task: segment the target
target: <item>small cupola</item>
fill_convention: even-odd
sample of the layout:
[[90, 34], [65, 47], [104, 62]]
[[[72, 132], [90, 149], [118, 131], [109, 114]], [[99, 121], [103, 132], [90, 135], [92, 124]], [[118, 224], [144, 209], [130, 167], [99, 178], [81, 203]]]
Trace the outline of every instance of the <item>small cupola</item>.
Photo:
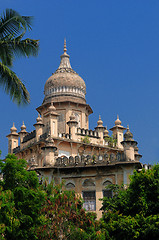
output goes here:
[[21, 127], [21, 131], [20, 132], [26, 133], [26, 127], [24, 123], [24, 120], [23, 123]]
[[127, 130], [125, 134], [124, 135], [124, 140], [127, 141], [134, 141], [133, 138], [133, 134], [130, 132], [129, 125], [127, 125]]

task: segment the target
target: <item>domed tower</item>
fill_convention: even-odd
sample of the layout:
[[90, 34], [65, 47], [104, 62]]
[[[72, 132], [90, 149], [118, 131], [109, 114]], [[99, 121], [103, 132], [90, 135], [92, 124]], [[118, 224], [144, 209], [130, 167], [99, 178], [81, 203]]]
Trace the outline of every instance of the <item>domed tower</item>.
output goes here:
[[85, 97], [86, 91], [86, 86], [84, 80], [72, 69], [69, 58], [71, 57], [67, 54], [66, 43], [66, 39], [64, 42], [64, 52], [61, 56], [61, 62], [57, 70], [48, 79], [45, 84], [44, 91], [45, 96], [44, 101], [44, 103], [53, 101], [54, 102], [68, 101], [72, 100], [79, 103], [86, 103]]
[[[84, 81], [72, 68], [70, 62], [70, 57], [67, 53], [66, 44], [66, 40], [64, 40], [64, 52], [61, 56], [61, 60], [60, 64], [58, 68], [48, 79], [45, 84], [44, 91], [45, 96], [43, 102], [41, 106], [36, 109], [41, 114], [42, 118], [47, 110], [48, 106], [49, 107], [53, 101], [56, 111], [59, 115], [58, 118], [58, 134], [63, 133], [69, 133], [69, 127], [67, 124], [69, 121], [72, 111], [75, 116], [78, 123], [77, 127], [82, 128], [88, 129], [89, 127], [88, 116], [93, 112], [90, 106], [86, 102], [85, 98], [86, 92], [86, 86]], [[47, 124], [46, 120], [43, 119], [44, 124]]]
[[123, 140], [123, 134], [124, 130], [126, 130], [126, 128], [124, 128], [121, 124], [121, 122], [118, 115], [117, 114], [117, 119], [115, 121], [115, 126], [110, 129], [113, 133], [113, 137], [117, 140], [117, 147], [123, 149], [123, 147], [121, 143]]
[[124, 150], [125, 160], [128, 161], [139, 161], [142, 156], [138, 152], [137, 141], [134, 141], [133, 136], [133, 135], [130, 131], [129, 126], [127, 126], [127, 130], [125, 134], [124, 135], [124, 141], [121, 142], [122, 146], [123, 144]]
[[17, 133], [17, 129], [14, 124], [13, 122], [13, 125], [10, 130], [10, 134], [6, 136], [8, 139], [8, 153], [13, 153], [13, 149], [17, 147], [18, 147], [18, 142], [19, 134]]

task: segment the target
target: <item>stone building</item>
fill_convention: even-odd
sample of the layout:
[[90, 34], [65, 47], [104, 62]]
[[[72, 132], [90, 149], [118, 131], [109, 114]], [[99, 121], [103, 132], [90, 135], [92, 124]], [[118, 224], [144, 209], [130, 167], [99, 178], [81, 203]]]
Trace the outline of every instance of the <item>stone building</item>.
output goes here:
[[99, 211], [101, 204], [100, 198], [104, 196], [112, 197], [112, 191], [105, 187], [111, 184], [128, 184], [130, 174], [132, 174], [134, 169], [138, 169], [141, 165], [139, 161], [141, 156], [138, 152], [137, 142], [133, 140], [133, 136], [128, 127], [123, 127], [118, 116], [114, 126], [111, 128], [112, 136], [110, 136], [107, 128], [103, 126], [103, 122], [100, 117], [94, 130], [89, 129], [89, 115], [93, 113], [91, 107], [87, 104], [85, 99], [86, 91], [86, 86], [84, 81], [72, 68], [70, 64], [69, 56], [66, 49], [66, 40], [64, 43], [64, 52], [61, 56], [61, 61], [59, 67], [45, 83], [44, 92], [45, 97], [42, 104], [36, 109], [39, 114], [34, 125], [35, 129], [28, 134], [24, 121], [18, 134], [14, 125], [11, 129], [11, 133], [7, 136], [8, 140], [8, 152], [16, 154], [20, 158], [26, 159], [28, 163], [28, 168], [35, 169], [43, 176], [47, 177], [48, 181], [54, 180], [56, 184], [64, 180], [66, 189], [73, 189], [83, 197], [84, 201], [84, 207], [88, 210], [97, 212], [98, 218], [101, 217], [101, 211]]

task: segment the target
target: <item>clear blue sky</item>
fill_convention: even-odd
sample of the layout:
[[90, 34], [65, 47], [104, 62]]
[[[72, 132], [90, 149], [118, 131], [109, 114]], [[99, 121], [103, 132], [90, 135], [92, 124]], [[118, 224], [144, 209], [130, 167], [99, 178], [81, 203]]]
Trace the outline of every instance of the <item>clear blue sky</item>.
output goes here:
[[36, 121], [37, 116], [36, 107], [40, 106], [44, 97], [43, 92], [45, 83], [49, 76], [58, 68], [60, 61], [60, 56], [63, 51], [63, 42], [65, 36], [67, 41], [67, 47], [73, 69], [85, 80], [87, 89], [86, 99], [88, 104], [92, 107], [94, 112], [90, 117], [90, 128], [94, 129], [100, 113], [104, 124], [111, 128], [113, 125], [118, 113], [123, 126], [129, 125], [131, 130], [134, 135], [134, 139], [138, 141], [139, 151], [143, 156], [142, 163], [155, 163], [159, 161], [159, 49], [159, 0], [112, 0], [102, 0], [98, 1], [88, 0], [29, 0], [25, 1], [19, 0], [0, 0], [1, 12], [7, 8], [11, 8], [23, 15], [30, 15], [35, 17], [33, 29], [27, 36], [40, 40], [40, 51], [37, 58], [23, 59], [25, 58], [16, 59], [13, 69], [24, 82], [31, 96], [31, 102], [29, 106], [20, 108], [11, 102], [9, 97], [0, 88], [0, 104], [1, 108], [0, 129], [0, 146], [3, 158], [7, 153], [7, 140], [5, 136], [10, 133], [10, 128], [14, 122], [19, 131], [24, 119], [28, 131], [34, 130], [33, 125]]

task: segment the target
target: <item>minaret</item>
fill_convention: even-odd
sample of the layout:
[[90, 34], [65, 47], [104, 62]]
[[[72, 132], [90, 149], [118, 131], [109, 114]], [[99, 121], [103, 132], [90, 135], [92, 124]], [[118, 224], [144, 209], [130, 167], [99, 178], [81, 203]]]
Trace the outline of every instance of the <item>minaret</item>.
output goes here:
[[110, 129], [113, 133], [113, 136], [116, 140], [117, 138], [117, 145], [115, 145], [119, 148], [123, 149], [123, 147], [121, 143], [123, 140], [123, 134], [124, 130], [126, 130], [126, 128], [124, 128], [121, 124], [121, 122], [118, 115], [117, 114], [117, 118], [115, 122], [115, 126]]
[[11, 129], [10, 128], [11, 133], [5, 137], [9, 138], [8, 139], [8, 153], [13, 153], [13, 149], [17, 147], [18, 147], [18, 142], [19, 134], [17, 133], [17, 129], [14, 124], [13, 122], [13, 125]]
[[104, 138], [107, 137], [109, 137], [109, 130], [108, 132], [107, 127], [106, 125], [104, 132]]
[[56, 109], [53, 104], [53, 102], [51, 102], [51, 103], [47, 110], [44, 114], [43, 117], [44, 115], [44, 123], [48, 129], [45, 129], [46, 132], [50, 132], [51, 137], [57, 137], [58, 135], [58, 122], [57, 118], [59, 115], [56, 111]]
[[34, 126], [36, 130], [36, 141], [39, 141], [40, 136], [43, 134], [43, 130], [44, 124], [42, 123], [42, 119], [38, 113], [38, 116], [36, 120], [37, 121], [34, 125]]
[[20, 146], [22, 144], [24, 136], [27, 134], [26, 127], [24, 123], [24, 120], [23, 123], [21, 127], [21, 131], [19, 132], [20, 142]]
[[71, 139], [76, 140], [77, 140], [77, 134], [76, 136], [77, 131], [77, 127], [78, 123], [74, 114], [73, 115], [73, 111], [70, 117], [70, 119], [67, 123], [67, 124], [69, 127], [69, 134], [71, 135]]
[[99, 114], [99, 120], [97, 122], [97, 127], [95, 127], [96, 132], [98, 132], [98, 136], [100, 137], [100, 143], [103, 144], [103, 135], [105, 128], [103, 125], [103, 120], [102, 122], [101, 117]]
[[54, 153], [57, 149], [57, 148], [54, 143], [54, 141], [49, 132], [47, 139], [46, 138], [46, 143], [44, 147], [42, 147], [42, 150], [44, 150], [44, 161], [43, 165], [46, 166], [50, 166], [55, 164], [55, 158]]
[[[141, 154], [140, 157], [137, 159], [136, 160], [135, 156], [137, 152], [136, 151], [137, 143], [135, 140], [134, 142], [133, 135], [130, 131], [129, 126], [127, 126], [127, 130], [125, 134], [124, 135], [124, 141], [121, 142], [122, 146], [123, 144], [124, 150], [124, 154], [126, 159], [124, 160], [129, 161], [133, 161], [138, 160], [137, 161], [141, 158]], [[139, 154], [138, 155], [139, 157]]]

